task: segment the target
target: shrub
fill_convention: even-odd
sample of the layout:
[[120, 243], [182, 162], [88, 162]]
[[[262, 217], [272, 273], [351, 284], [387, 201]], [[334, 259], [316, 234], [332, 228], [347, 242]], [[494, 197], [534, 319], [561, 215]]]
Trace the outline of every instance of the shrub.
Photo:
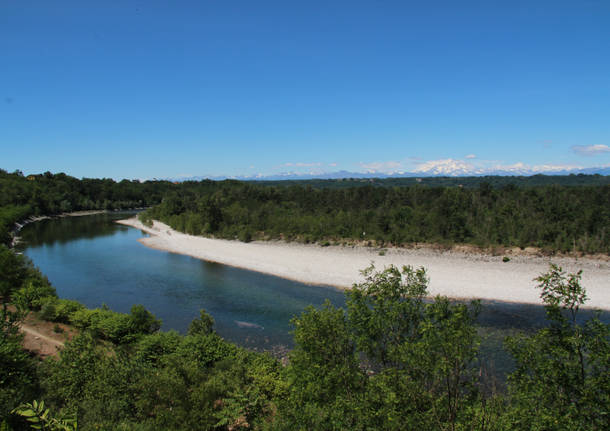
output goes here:
[[91, 318], [94, 311], [95, 310], [81, 309], [76, 311], [70, 315], [70, 323], [77, 327], [81, 329], [88, 329], [91, 325]]
[[239, 240], [243, 242], [248, 243], [252, 241], [252, 235], [250, 231], [251, 230], [244, 230], [240, 231], [238, 236]]
[[14, 302], [22, 305], [31, 310], [40, 310], [45, 298], [49, 297], [56, 298], [56, 291], [52, 286], [43, 280], [36, 278], [32, 279], [29, 279], [24, 282], [24, 286], [16, 291], [13, 297]]
[[143, 334], [149, 334], [158, 331], [161, 325], [161, 321], [157, 319], [141, 305], [134, 305], [131, 310], [131, 314], [120, 313], [112, 311], [106, 307], [90, 310], [75, 301], [70, 301], [77, 304], [81, 307], [70, 314], [69, 321], [71, 323], [79, 328], [89, 330], [98, 337], [120, 344], [130, 343]]
[[50, 321], [56, 321], [57, 312], [56, 308], [57, 298], [52, 298], [52, 300], [45, 301], [41, 306], [40, 314], [39, 315], [43, 320]]
[[193, 320], [190, 324], [188, 330], [188, 335], [194, 335], [201, 334], [206, 335], [210, 334], [214, 332], [213, 325], [214, 327], [214, 320], [212, 316], [205, 311], [206, 310], [200, 309], [200, 318]]
[[85, 309], [84, 305], [74, 300], [63, 299], [59, 299], [55, 297], [46, 297], [41, 300], [40, 314], [39, 315], [43, 320], [65, 323], [73, 323], [73, 315], [77, 312]]
[[130, 332], [141, 334], [150, 334], [156, 332], [160, 329], [162, 321], [158, 319], [141, 305], [134, 305], [131, 309], [131, 314], [129, 317], [129, 325], [131, 330]]
[[56, 307], [56, 320], [63, 323], [70, 323], [72, 318], [71, 315], [78, 311], [85, 309], [84, 305], [75, 300], [63, 299], [58, 299]]

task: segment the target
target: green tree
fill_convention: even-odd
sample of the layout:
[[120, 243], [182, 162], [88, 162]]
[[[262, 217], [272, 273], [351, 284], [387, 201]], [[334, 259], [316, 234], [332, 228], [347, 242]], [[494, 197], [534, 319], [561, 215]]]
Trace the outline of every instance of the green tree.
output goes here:
[[474, 367], [480, 342], [475, 322], [480, 306], [475, 300], [470, 307], [464, 304], [453, 304], [445, 297], [436, 297], [433, 303], [426, 305], [424, 318], [421, 325], [421, 338], [412, 345], [406, 343], [402, 346], [407, 351], [405, 357], [413, 357], [411, 372], [412, 377], [421, 382], [421, 388], [426, 390], [431, 397], [432, 407], [430, 413], [434, 422], [444, 424], [443, 428], [454, 431], [462, 424], [467, 424], [471, 422], [470, 412], [478, 401], [478, 370]]
[[549, 326], [529, 336], [523, 335], [509, 338], [506, 345], [516, 361], [516, 371], [509, 376], [509, 386], [513, 407], [511, 420], [515, 429], [573, 430], [577, 429], [598, 430], [607, 429], [610, 401], [610, 325], [602, 323], [597, 316], [582, 324], [578, 323], [577, 315], [579, 307], [586, 301], [586, 292], [580, 283], [582, 272], [567, 274], [559, 267], [551, 264], [549, 271], [536, 279], [542, 291], [541, 296], [545, 304]]
[[23, 255], [18, 255], [4, 245], [0, 245], [0, 299], [2, 302], [2, 307], [5, 313], [7, 305], [11, 300], [12, 296], [22, 285], [28, 274], [28, 266]]
[[214, 318], [203, 309], [200, 309], [200, 316], [198, 319], [194, 319], [190, 324], [188, 330], [188, 335], [199, 335], [197, 334], [205, 335], [212, 334], [214, 331], [213, 327], [214, 327]]
[[375, 267], [372, 265], [363, 271], [365, 281], [354, 285], [346, 294], [349, 325], [354, 334], [357, 346], [377, 366], [399, 368], [403, 362], [401, 347], [405, 342], [414, 341], [419, 337], [419, 327], [424, 313], [423, 300], [427, 292], [428, 279], [424, 268], [414, 269], [409, 266], [404, 266], [401, 272], [398, 268], [391, 266], [382, 271], [375, 271]]
[[25, 403], [20, 405], [12, 411], [14, 413], [24, 418], [29, 422], [32, 429], [47, 431], [76, 431], [78, 427], [76, 417], [54, 416], [49, 409], [45, 407], [44, 401], [39, 402], [35, 400], [31, 403]]
[[293, 319], [295, 347], [290, 356], [290, 364], [286, 371], [288, 382], [288, 395], [280, 404], [281, 416], [275, 425], [279, 429], [327, 430], [353, 429], [359, 420], [357, 414], [361, 395], [366, 382], [364, 373], [360, 369], [354, 343], [351, 338], [345, 313], [342, 309], [335, 308], [327, 301], [320, 310], [310, 307], [298, 318]]
[[33, 398], [37, 391], [36, 364], [24, 350], [21, 345], [21, 337], [2, 332], [0, 335], [0, 423], [5, 419], [7, 419], [12, 409], [22, 402]]
[[130, 316], [132, 332], [136, 334], [150, 334], [159, 330], [161, 326], [161, 320], [158, 319], [143, 306], [143, 305], [132, 305]]

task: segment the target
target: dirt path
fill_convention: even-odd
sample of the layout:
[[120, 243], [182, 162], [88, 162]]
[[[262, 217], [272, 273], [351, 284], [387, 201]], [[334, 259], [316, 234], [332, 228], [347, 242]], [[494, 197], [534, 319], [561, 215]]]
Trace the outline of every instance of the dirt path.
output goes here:
[[20, 330], [37, 338], [38, 339], [39, 338], [45, 341], [46, 342], [53, 344], [53, 345], [62, 347], [64, 346], [64, 342], [56, 340], [45, 335], [26, 325], [21, 325]]
[[[58, 352], [64, 347], [66, 341], [70, 339], [74, 334], [74, 330], [66, 325], [38, 320], [34, 316], [29, 316], [20, 326], [20, 331], [24, 334], [23, 345], [25, 349], [43, 358], [51, 356], [57, 356]], [[54, 332], [59, 328], [60, 332]]]

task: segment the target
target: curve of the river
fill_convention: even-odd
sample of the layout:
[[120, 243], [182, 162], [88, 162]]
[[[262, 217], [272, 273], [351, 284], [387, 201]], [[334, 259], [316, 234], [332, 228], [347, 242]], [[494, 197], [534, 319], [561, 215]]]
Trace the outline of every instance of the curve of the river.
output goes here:
[[203, 261], [189, 257], [151, 249], [140, 244], [137, 240], [148, 235], [137, 229], [116, 224], [115, 220], [127, 217], [127, 213], [108, 213], [96, 215], [45, 220], [30, 224], [21, 231], [21, 249], [49, 279], [60, 297], [77, 300], [92, 308], [105, 304], [115, 311], [128, 312], [133, 304], [142, 304], [163, 321], [162, 329], [185, 332], [190, 322], [198, 316], [200, 308], [208, 311], [215, 319], [217, 332], [225, 338], [245, 346], [264, 349], [291, 345], [290, 318], [299, 314], [309, 305], [319, 306], [327, 299], [336, 305], [344, 304], [343, 293], [331, 287], [311, 286], [254, 272]]
[[[148, 235], [138, 229], [117, 224], [116, 220], [129, 217], [131, 213], [107, 213], [95, 215], [44, 220], [25, 226], [21, 232], [21, 249], [48, 277], [60, 297], [77, 300], [92, 308], [105, 304], [115, 311], [128, 312], [133, 304], [142, 304], [163, 321], [162, 329], [185, 332], [190, 322], [199, 315], [199, 309], [205, 309], [215, 318], [217, 332], [226, 339], [247, 347], [266, 350], [283, 349], [292, 346], [290, 319], [310, 305], [318, 307], [327, 299], [336, 306], [344, 305], [344, 293], [334, 288], [308, 285], [272, 276], [144, 247], [137, 240]], [[517, 329], [532, 329], [545, 324], [545, 312], [541, 306], [485, 301], [478, 321], [486, 338], [482, 346], [485, 355], [493, 358], [505, 336]], [[591, 317], [592, 311], [581, 310], [581, 318]], [[601, 320], [610, 321], [610, 313], [604, 312]], [[504, 355], [496, 360], [506, 360]]]

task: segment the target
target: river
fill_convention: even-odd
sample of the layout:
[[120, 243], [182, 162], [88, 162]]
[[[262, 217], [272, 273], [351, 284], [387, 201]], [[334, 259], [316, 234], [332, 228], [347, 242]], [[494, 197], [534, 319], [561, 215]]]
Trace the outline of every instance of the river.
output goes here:
[[[276, 277], [148, 248], [139, 243], [138, 239], [148, 235], [138, 229], [117, 224], [115, 220], [129, 217], [134, 213], [107, 213], [95, 215], [49, 219], [26, 225], [20, 233], [22, 241], [19, 247], [50, 280], [60, 297], [78, 300], [90, 308], [101, 307], [104, 303], [114, 311], [128, 312], [133, 304], [141, 304], [163, 321], [162, 329], [184, 333], [193, 319], [198, 317], [200, 308], [208, 311], [215, 319], [217, 332], [226, 339], [246, 347], [261, 350], [284, 350], [293, 346], [290, 319], [300, 314], [309, 304], [318, 307], [326, 300], [337, 306], [345, 305], [343, 293], [335, 288], [308, 285]], [[545, 324], [545, 311], [541, 306], [485, 301], [478, 321], [483, 338], [482, 355], [494, 370], [510, 370], [511, 361], [502, 348], [503, 338], [520, 330], [531, 331]], [[580, 310], [581, 319], [591, 317], [592, 310]], [[601, 314], [603, 321], [610, 322], [610, 312]]]
[[309, 305], [320, 306], [327, 299], [339, 306], [344, 304], [343, 293], [335, 288], [305, 285], [297, 282], [148, 248], [136, 241], [147, 234], [137, 229], [116, 224], [115, 220], [130, 217], [132, 213], [107, 213], [88, 216], [59, 218], [39, 221], [25, 226], [20, 234], [22, 242], [20, 248], [49, 279], [60, 297], [76, 300], [91, 308], [99, 307], [105, 304], [115, 311], [128, 312], [133, 304], [141, 304], [163, 321], [162, 329], [185, 332], [190, 322], [199, 315], [199, 309], [205, 309], [214, 317], [217, 331], [223, 337], [244, 346], [260, 349], [287, 347], [292, 345], [290, 318], [299, 314]]

